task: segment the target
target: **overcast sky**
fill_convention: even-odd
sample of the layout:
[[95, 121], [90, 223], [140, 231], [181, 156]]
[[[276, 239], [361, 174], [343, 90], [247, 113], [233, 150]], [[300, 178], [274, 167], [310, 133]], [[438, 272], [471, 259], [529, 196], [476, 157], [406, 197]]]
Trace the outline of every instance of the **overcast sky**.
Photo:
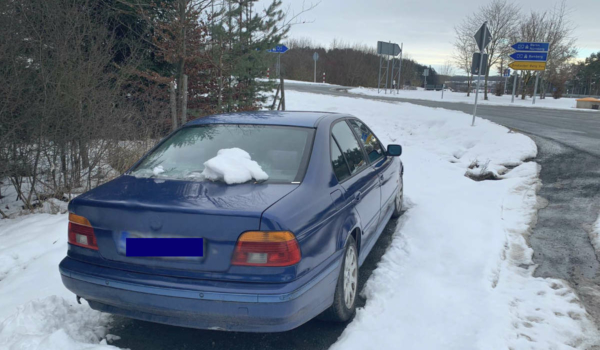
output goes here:
[[[302, 20], [312, 22], [293, 26], [288, 37], [297, 38], [310, 38], [313, 42], [328, 46], [336, 38], [348, 43], [360, 43], [375, 47], [377, 40], [404, 43], [404, 52], [419, 63], [438, 67], [451, 58], [454, 35], [453, 27], [467, 15], [476, 10], [476, 4], [485, 4], [487, 0], [322, 0], [315, 8], [301, 16]], [[600, 0], [566, 0], [570, 10], [570, 18], [576, 26], [574, 34], [578, 39], [579, 57], [587, 57], [593, 52], [600, 51]], [[532, 10], [550, 10], [558, 0], [524, 0], [518, 1], [524, 14]], [[283, 0], [284, 7], [298, 13], [302, 8], [303, 0]], [[260, 0], [257, 8], [270, 0]], [[306, 0], [305, 7], [310, 6], [311, 0]], [[312, 0], [314, 5], [319, 1]]]

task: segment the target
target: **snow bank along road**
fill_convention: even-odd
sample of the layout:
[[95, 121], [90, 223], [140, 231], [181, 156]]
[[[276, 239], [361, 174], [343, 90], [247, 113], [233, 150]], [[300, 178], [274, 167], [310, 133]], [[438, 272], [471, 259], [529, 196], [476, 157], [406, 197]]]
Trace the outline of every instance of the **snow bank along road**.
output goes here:
[[[600, 112], [542, 108], [486, 105], [478, 105], [478, 116], [495, 122], [504, 126], [526, 132], [533, 135], [551, 139], [578, 149], [600, 156]], [[359, 98], [378, 100], [408, 102], [419, 105], [461, 111], [468, 114], [472, 114], [473, 106], [466, 103], [447, 102], [405, 98], [401, 98], [390, 95], [371, 96], [358, 94], [348, 94], [351, 88], [333, 85], [305, 84], [295, 84], [290, 82], [285, 85], [287, 90], [292, 90], [338, 96], [353, 96]]]
[[[390, 103], [345, 97], [335, 97], [290, 91], [286, 94], [288, 110], [316, 110], [351, 113], [363, 119], [385, 143], [399, 143], [404, 146], [405, 182], [405, 212], [401, 218], [389, 224], [373, 255], [361, 273], [373, 271], [362, 288], [363, 306], [348, 325], [331, 325], [316, 320], [284, 334], [240, 334], [184, 329], [107, 316], [77, 305], [73, 297], [62, 287], [56, 266], [66, 251], [66, 216], [35, 215], [0, 222], [0, 347], [34, 349], [109, 348], [107, 344], [134, 349], [190, 348], [203, 349], [327, 349], [413, 349], [587, 349], [600, 339], [598, 331], [574, 290], [564, 280], [534, 277], [534, 252], [527, 244], [538, 210], [544, 203], [535, 195], [540, 186], [538, 163], [530, 160], [537, 155], [536, 145], [530, 138], [479, 118], [475, 127], [470, 127], [471, 116], [463, 113], [402, 103]], [[474, 181], [466, 175], [492, 174], [499, 181]]]

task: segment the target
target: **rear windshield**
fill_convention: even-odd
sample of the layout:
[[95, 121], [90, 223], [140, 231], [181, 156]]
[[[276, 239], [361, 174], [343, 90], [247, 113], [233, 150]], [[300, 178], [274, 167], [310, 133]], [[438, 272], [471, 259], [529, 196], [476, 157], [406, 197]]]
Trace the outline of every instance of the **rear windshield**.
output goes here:
[[[309, 154], [313, 139], [314, 129], [297, 127], [258, 125], [213, 124], [184, 128], [175, 133], [153, 151], [132, 171], [131, 175], [139, 177], [155, 177], [186, 180], [197, 180], [204, 169], [204, 162], [216, 156], [218, 151], [224, 149], [238, 148], [247, 152], [253, 161], [257, 162], [268, 175], [268, 182], [298, 182], [302, 180], [308, 161]], [[156, 168], [162, 169], [157, 174]]]

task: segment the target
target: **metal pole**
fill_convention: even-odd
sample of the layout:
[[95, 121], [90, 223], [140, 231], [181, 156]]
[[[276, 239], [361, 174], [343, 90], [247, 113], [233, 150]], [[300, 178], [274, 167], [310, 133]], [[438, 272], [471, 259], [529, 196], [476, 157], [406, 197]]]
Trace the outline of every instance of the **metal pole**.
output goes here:
[[401, 43], [401, 44], [400, 63], [398, 76], [397, 93], [400, 88], [399, 89], [401, 82], [401, 74], [403, 58], [403, 43]]
[[535, 105], [537, 91], [539, 76], [539, 74], [536, 74], [536, 79], [534, 89], [533, 100], [532, 104]]
[[442, 84], [442, 90], [441, 99], [443, 99], [444, 91], [445, 84]]
[[[387, 60], [386, 67], [386, 77], [385, 88], [385, 92], [383, 93], [387, 94], [388, 82], [388, 76], [390, 72], [389, 71], [389, 57], [387, 57], [386, 60]], [[391, 41], [387, 42], [390, 44], [391, 44]], [[590, 85], [591, 87], [591, 84]]]
[[389, 59], [387, 59], [386, 70], [385, 88], [385, 92], [383, 93], [387, 94], [388, 83], [389, 67]]
[[391, 81], [391, 86], [390, 84], [391, 89], [391, 93], [393, 93], [394, 88], [395, 89], [394, 85], [394, 81], [395, 77], [394, 74], [395, 58], [393, 58], [392, 61]]
[[517, 83], [517, 77], [518, 75], [516, 71], [515, 70], [515, 74], [513, 83], [512, 96], [511, 103], [514, 103], [515, 94]]
[[380, 92], [381, 78], [381, 72], [382, 60], [383, 56], [380, 56], [379, 72], [378, 75], [378, 93]]
[[314, 83], [316, 83], [316, 65], [317, 61], [315, 59], [314, 61]]
[[484, 22], [483, 35], [482, 46], [480, 52], [480, 61], [478, 75], [477, 87], [475, 99], [474, 109], [473, 113], [472, 126], [474, 126], [477, 109], [478, 97], [481, 80], [480, 78], [481, 76], [481, 71], [483, 67], [484, 52], [484, 48], [483, 45], [486, 41], [487, 27], [487, 22], [488, 21]]
[[280, 76], [280, 60], [281, 54], [279, 53], [277, 57], [278, 57], [277, 62], [277, 78], [281, 77]]
[[506, 75], [505, 79], [505, 83], [504, 88], [505, 86], [504, 93], [505, 94], [507, 93], [507, 89], [508, 75]]

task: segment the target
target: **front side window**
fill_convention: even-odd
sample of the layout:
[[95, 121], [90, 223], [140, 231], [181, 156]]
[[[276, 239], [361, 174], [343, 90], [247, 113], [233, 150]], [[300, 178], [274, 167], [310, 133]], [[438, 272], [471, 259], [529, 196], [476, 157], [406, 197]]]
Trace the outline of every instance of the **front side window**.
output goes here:
[[[132, 171], [131, 175], [141, 177], [158, 177], [171, 179], [192, 180], [197, 180], [204, 169], [204, 162], [216, 156], [218, 151], [224, 149], [238, 148], [247, 152], [253, 161], [256, 161], [268, 176], [268, 182], [293, 182], [302, 180], [307, 164], [314, 133], [314, 129], [298, 127], [259, 125], [214, 124], [183, 128], [169, 138], [150, 154]], [[162, 170], [158, 174], [155, 170], [158, 166]]]
[[348, 121], [358, 136], [364, 147], [371, 163], [381, 158], [384, 154], [381, 146], [375, 135], [371, 132], [367, 126], [358, 120], [353, 119]]
[[332, 134], [339, 146], [348, 164], [351, 174], [355, 174], [367, 164], [364, 154], [354, 134], [346, 122], [342, 121], [334, 125], [332, 129]]

